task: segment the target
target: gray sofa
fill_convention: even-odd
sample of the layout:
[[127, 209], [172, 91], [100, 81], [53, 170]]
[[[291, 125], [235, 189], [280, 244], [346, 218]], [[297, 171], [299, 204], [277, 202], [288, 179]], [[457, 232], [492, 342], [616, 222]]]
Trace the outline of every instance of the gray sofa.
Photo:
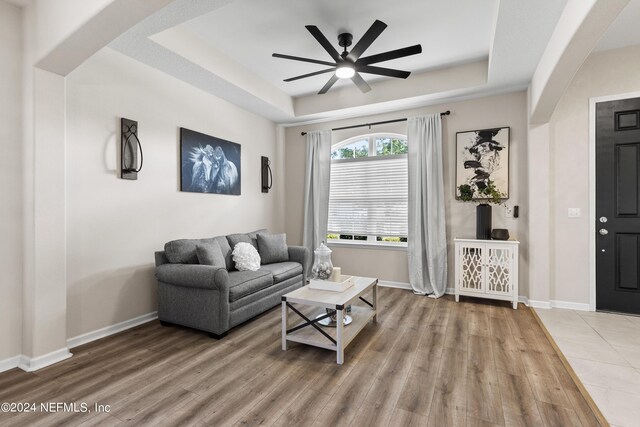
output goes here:
[[[202, 239], [185, 239], [168, 242], [164, 251], [155, 252], [155, 274], [158, 284], [158, 317], [163, 325], [176, 324], [206, 331], [214, 338], [220, 339], [232, 328], [279, 304], [283, 295], [304, 285], [309, 261], [309, 252], [307, 248], [296, 246], [288, 246], [288, 261], [262, 265], [258, 271], [237, 271], [231, 255], [233, 241], [227, 238], [239, 237], [257, 247], [257, 233], [267, 233], [266, 229], [244, 234], [239, 234]], [[208, 244], [216, 241], [224, 257], [225, 268], [199, 264], [196, 252], [198, 245]]]

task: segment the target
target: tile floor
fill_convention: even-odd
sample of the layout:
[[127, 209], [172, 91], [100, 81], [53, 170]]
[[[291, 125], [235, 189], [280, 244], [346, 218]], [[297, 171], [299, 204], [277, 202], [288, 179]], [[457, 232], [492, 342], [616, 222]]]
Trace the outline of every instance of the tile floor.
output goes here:
[[613, 426], [627, 427], [640, 426], [640, 317], [629, 316], [606, 313], [577, 311], [560, 309], [534, 309], [608, 421]]

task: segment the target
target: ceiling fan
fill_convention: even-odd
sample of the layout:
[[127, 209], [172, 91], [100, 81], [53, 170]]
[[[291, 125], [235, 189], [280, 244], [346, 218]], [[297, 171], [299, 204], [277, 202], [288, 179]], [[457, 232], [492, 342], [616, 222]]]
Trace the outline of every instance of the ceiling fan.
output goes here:
[[360, 75], [360, 73], [366, 73], [406, 79], [411, 72], [375, 66], [370, 65], [377, 63], [422, 53], [422, 48], [419, 44], [365, 57], [360, 57], [364, 52], [377, 38], [388, 25], [377, 19], [351, 50], [347, 53], [347, 47], [351, 46], [354, 37], [349, 33], [338, 34], [338, 45], [344, 48], [343, 52], [339, 53], [316, 26], [307, 24], [306, 28], [327, 52], [335, 62], [318, 60], [276, 53], [272, 53], [273, 57], [312, 63], [329, 66], [330, 68], [286, 79], [283, 81], [288, 82], [326, 73], [334, 72], [334, 74], [317, 94], [324, 94], [340, 79], [350, 78], [364, 94], [372, 89]]

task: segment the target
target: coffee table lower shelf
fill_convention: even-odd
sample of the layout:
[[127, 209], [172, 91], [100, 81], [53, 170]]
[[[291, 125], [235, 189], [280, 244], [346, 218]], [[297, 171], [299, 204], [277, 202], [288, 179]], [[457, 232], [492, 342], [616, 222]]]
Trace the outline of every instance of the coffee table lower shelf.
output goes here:
[[[343, 327], [343, 348], [347, 346], [376, 314], [374, 310], [364, 307], [352, 306], [351, 316], [353, 320], [351, 324]], [[337, 351], [337, 345], [330, 342], [326, 337], [313, 328], [307, 327], [291, 333], [286, 333], [286, 340], [323, 348], [328, 349], [333, 351]], [[337, 327], [327, 327], [318, 325], [336, 340], [335, 334]]]

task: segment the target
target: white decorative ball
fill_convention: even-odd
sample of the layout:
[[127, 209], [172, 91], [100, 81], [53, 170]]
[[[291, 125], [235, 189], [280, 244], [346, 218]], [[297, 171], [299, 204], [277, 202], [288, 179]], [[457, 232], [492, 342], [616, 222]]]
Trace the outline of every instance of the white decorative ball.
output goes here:
[[232, 253], [232, 257], [235, 264], [236, 269], [240, 271], [244, 271], [248, 270], [253, 271], [257, 271], [260, 267], [261, 260], [258, 252], [254, 246], [249, 243], [241, 242], [236, 244]]

